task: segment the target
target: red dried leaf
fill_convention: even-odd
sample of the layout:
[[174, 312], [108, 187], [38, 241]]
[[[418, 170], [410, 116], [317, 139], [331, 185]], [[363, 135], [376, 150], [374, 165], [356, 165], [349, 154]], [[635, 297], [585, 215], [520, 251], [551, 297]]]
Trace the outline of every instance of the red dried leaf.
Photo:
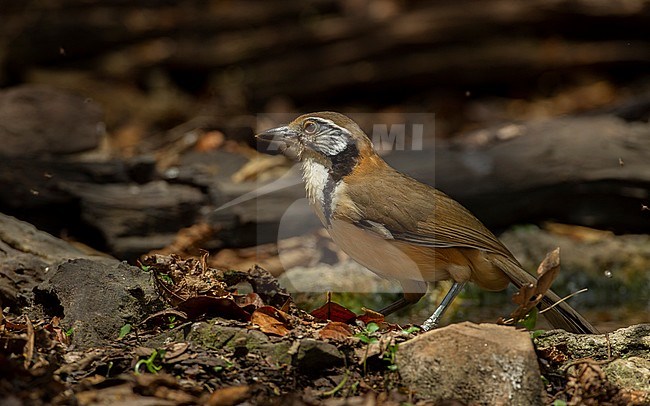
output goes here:
[[337, 341], [343, 341], [349, 337], [353, 335], [352, 328], [347, 324], [339, 322], [330, 322], [318, 332], [319, 339], [329, 339]]
[[346, 323], [349, 324], [356, 320], [356, 314], [344, 307], [334, 302], [329, 301], [319, 308], [314, 310], [310, 313], [313, 317], [323, 320], [328, 320]]

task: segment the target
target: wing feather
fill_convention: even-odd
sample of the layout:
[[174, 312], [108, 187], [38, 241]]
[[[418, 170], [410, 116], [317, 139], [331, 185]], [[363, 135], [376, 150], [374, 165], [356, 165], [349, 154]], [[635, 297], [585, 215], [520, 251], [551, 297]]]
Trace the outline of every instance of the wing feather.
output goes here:
[[[365, 177], [363, 186], [347, 188], [348, 193], [355, 194], [351, 200], [357, 202], [357, 217], [348, 219], [359, 226], [384, 238], [432, 248], [472, 248], [511, 257], [510, 251], [472, 214], [460, 204], [442, 192], [395, 171], [383, 172], [380, 178], [374, 179], [371, 173]], [[392, 183], [406, 186], [402, 188], [373, 187], [373, 185], [383, 185]]]

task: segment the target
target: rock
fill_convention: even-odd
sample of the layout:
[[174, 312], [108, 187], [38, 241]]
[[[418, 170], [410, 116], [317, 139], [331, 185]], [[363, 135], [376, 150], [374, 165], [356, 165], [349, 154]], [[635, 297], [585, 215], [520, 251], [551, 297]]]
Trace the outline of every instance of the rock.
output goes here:
[[223, 348], [241, 329], [239, 328], [219, 325], [206, 322], [199, 322], [192, 325], [191, 331], [186, 338], [187, 340], [205, 348], [214, 350]]
[[72, 342], [80, 348], [86, 348], [102, 346], [114, 340], [118, 336], [120, 328], [127, 323], [135, 324], [151, 313], [163, 307], [151, 281], [151, 275], [137, 268], [110, 258], [105, 258], [100, 260], [80, 259], [70, 260], [61, 264], [50, 274], [48, 279], [36, 287], [34, 300], [36, 304], [41, 305], [47, 315], [62, 317], [65, 328], [73, 328]]
[[647, 394], [646, 398], [650, 403], [650, 359], [638, 357], [630, 357], [623, 359], [615, 359], [604, 367], [604, 371], [608, 377], [609, 381], [619, 388], [624, 388], [629, 390], [643, 392]]
[[33, 226], [10, 216], [0, 213], [0, 303], [3, 307], [19, 305], [27, 305], [31, 300], [33, 288], [44, 280], [46, 273], [55, 269], [60, 262], [73, 258], [97, 258], [97, 257], [82, 251], [68, 243], [49, 234], [38, 230]]
[[344, 356], [335, 346], [326, 342], [308, 338], [304, 338], [300, 343], [295, 359], [295, 364], [298, 368], [302, 369], [308, 373], [320, 372], [329, 368], [344, 364]]
[[567, 357], [567, 361], [589, 357], [598, 360], [608, 359], [610, 355], [614, 358], [623, 357], [639, 357], [650, 360], [650, 324], [641, 324], [623, 328], [610, 333], [597, 335], [586, 335], [569, 333], [563, 330], [553, 330], [544, 333], [534, 339], [534, 344], [539, 352], [549, 348], [560, 348]]
[[552, 373], [564, 374], [565, 367], [577, 360], [592, 359], [599, 363], [605, 373], [606, 379], [624, 395], [639, 400], [638, 404], [650, 404], [650, 324], [641, 324], [619, 329], [610, 333], [598, 335], [579, 335], [560, 330], [549, 331], [535, 338], [534, 342], [540, 357], [547, 361]]
[[97, 104], [78, 96], [46, 86], [32, 85], [24, 85], [0, 92], [0, 145], [2, 145], [2, 155], [13, 157], [30, 157], [55, 154], [68, 154], [81, 152], [96, 148], [99, 144], [100, 139], [104, 134], [103, 113]]
[[226, 326], [212, 322], [201, 322], [193, 324], [191, 331], [185, 339], [203, 348], [211, 350], [217, 350], [224, 349], [234, 352], [241, 351], [258, 355], [262, 357], [270, 364], [275, 366], [288, 365], [292, 364], [292, 355], [288, 352], [291, 345], [290, 341], [273, 341], [266, 335], [260, 331], [239, 327]]
[[434, 402], [449, 401], [459, 401], [465, 404], [490, 405], [534, 405], [542, 403], [542, 383], [536, 355], [528, 333], [509, 327], [487, 324], [476, 324], [465, 322], [425, 333], [400, 345], [397, 355], [397, 365], [405, 384], [420, 397]]

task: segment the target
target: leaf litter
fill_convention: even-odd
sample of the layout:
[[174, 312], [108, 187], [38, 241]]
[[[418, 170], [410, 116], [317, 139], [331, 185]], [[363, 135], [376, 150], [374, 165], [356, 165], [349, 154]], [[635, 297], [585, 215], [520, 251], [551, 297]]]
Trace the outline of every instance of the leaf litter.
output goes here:
[[[141, 259], [142, 272], [150, 272], [154, 283], [168, 307], [139, 322], [126, 324], [114, 332], [116, 339], [105, 347], [78, 351], [69, 343], [73, 332], [62, 329], [59, 318], [33, 321], [26, 316], [9, 318], [0, 313], [0, 390], [11, 395], [16, 404], [70, 404], [89, 405], [112, 404], [206, 405], [263, 404], [325, 404], [330, 405], [367, 404], [371, 405], [426, 404], [402, 385], [394, 360], [400, 344], [421, 332], [414, 326], [401, 327], [385, 321], [383, 315], [366, 308], [361, 316], [332, 301], [328, 293], [324, 305], [310, 313], [300, 310], [273, 276], [260, 267], [253, 267], [247, 272], [210, 268], [205, 254], [199, 258], [183, 259], [176, 255], [152, 255]], [[573, 369], [549, 391], [575, 402], [598, 398], [594, 392], [612, 392], [597, 364], [586, 364]], [[551, 255], [539, 277], [537, 284], [520, 292], [515, 301], [519, 306], [510, 316], [518, 320], [533, 308], [557, 274]], [[560, 348], [544, 355], [549, 361], [565, 359]]]

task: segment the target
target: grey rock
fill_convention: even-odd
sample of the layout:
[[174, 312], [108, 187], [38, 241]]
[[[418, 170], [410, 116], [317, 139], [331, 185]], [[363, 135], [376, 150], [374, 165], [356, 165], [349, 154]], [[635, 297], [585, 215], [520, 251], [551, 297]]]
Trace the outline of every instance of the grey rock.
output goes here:
[[295, 359], [295, 365], [299, 368], [310, 373], [315, 373], [336, 366], [342, 365], [344, 361], [344, 355], [333, 345], [326, 342], [308, 338], [304, 338], [300, 343]]
[[99, 258], [79, 249], [68, 243], [13, 217], [0, 213], [0, 302], [3, 306], [28, 305], [32, 297], [32, 289], [44, 280], [48, 271], [54, 271], [60, 262], [73, 258]]
[[[630, 392], [636, 392], [638, 396], [643, 396], [646, 402], [650, 402], [650, 324], [641, 324], [619, 329], [610, 333], [595, 335], [579, 335], [560, 330], [549, 331], [535, 338], [534, 342], [538, 350], [542, 354], [551, 350], [562, 353], [566, 360], [554, 366], [558, 373], [562, 374], [566, 366], [576, 360], [589, 358], [598, 361], [602, 361], [601, 366], [609, 382], [620, 390]], [[553, 358], [557, 360], [558, 356], [554, 354]]]
[[465, 322], [425, 333], [400, 345], [397, 355], [397, 363], [401, 376], [410, 389], [420, 397], [437, 403], [446, 400], [456, 400], [466, 404], [489, 405], [537, 405], [542, 403], [542, 383], [536, 355], [528, 333], [509, 327], [487, 324], [476, 324]]
[[646, 399], [650, 402], [650, 359], [638, 357], [630, 357], [623, 359], [615, 359], [604, 367], [605, 374], [607, 375], [609, 381], [619, 388], [623, 388], [634, 391], [638, 391], [646, 393]]
[[41, 305], [48, 316], [62, 316], [64, 328], [73, 328], [72, 342], [80, 348], [86, 348], [102, 346], [113, 340], [118, 336], [120, 328], [127, 323], [135, 324], [151, 313], [163, 307], [151, 281], [151, 275], [137, 268], [110, 258], [96, 260], [84, 259], [69, 260], [59, 265], [46, 280], [35, 288], [35, 303]]
[[291, 345], [290, 341], [273, 341], [265, 334], [257, 330], [253, 330], [242, 327], [225, 326], [211, 321], [195, 323], [187, 337], [186, 340], [205, 349], [216, 350], [224, 349], [230, 351], [236, 351], [239, 349], [243, 349], [248, 352], [264, 357], [268, 363], [277, 366], [284, 365], [290, 365], [292, 362], [292, 355], [288, 352]]
[[623, 328], [610, 333], [595, 335], [574, 334], [561, 330], [553, 330], [544, 333], [534, 339], [535, 347], [540, 350], [551, 347], [559, 347], [566, 348], [566, 354], [570, 354], [570, 360], [590, 357], [597, 360], [604, 360], [610, 357], [639, 357], [650, 360], [650, 324], [641, 324]]

